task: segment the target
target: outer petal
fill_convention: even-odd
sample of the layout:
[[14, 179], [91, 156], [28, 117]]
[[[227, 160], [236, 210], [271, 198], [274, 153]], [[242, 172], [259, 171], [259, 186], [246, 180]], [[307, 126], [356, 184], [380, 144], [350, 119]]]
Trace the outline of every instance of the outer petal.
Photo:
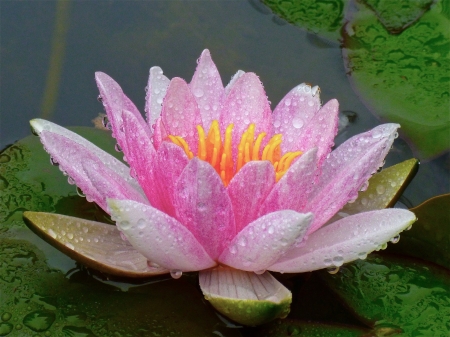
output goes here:
[[177, 219], [189, 229], [206, 250], [213, 260], [217, 258], [235, 235], [236, 231], [231, 202], [223, 184], [218, 174], [210, 164], [197, 158], [193, 158], [186, 167], [182, 173], [176, 185], [175, 204], [175, 209], [177, 213]]
[[303, 83], [294, 88], [282, 99], [273, 112], [273, 116], [274, 134], [283, 134], [283, 141], [281, 145], [283, 153], [293, 151], [298, 151], [299, 149], [303, 151], [307, 150], [298, 147], [298, 137], [299, 137], [310, 120], [319, 110], [321, 105], [320, 98], [320, 91], [317, 86], [312, 88], [310, 85]]
[[187, 229], [175, 219], [160, 211], [152, 207], [128, 200], [122, 201], [113, 199], [109, 199], [108, 204], [111, 214], [117, 222], [118, 228], [122, 231], [134, 248], [147, 258], [150, 261], [169, 270], [190, 271], [202, 270], [217, 265], [208, 255], [203, 247]]
[[163, 70], [159, 67], [151, 67], [149, 73], [149, 77], [147, 86], [146, 97], [145, 110], [146, 114], [147, 122], [150, 127], [151, 132], [153, 133], [153, 127], [156, 121], [160, 117], [162, 106], [162, 104], [168, 88], [170, 81], [167, 77], [163, 75]]
[[242, 167], [242, 168], [233, 178], [227, 187], [227, 191], [232, 203], [236, 226], [236, 232], [238, 232], [248, 224], [257, 218], [262, 202], [266, 197], [273, 187], [275, 183], [275, 172], [272, 164], [268, 161], [251, 161]]
[[210, 124], [214, 120], [219, 120], [221, 106], [224, 95], [224, 89], [220, 75], [211, 57], [209, 50], [205, 49], [202, 53], [198, 61], [198, 65], [191, 82], [189, 85], [191, 91], [195, 97], [199, 107], [203, 126], [205, 129], [209, 129]]
[[230, 123], [234, 123], [232, 144], [233, 148], [233, 155], [235, 156], [240, 139], [243, 133], [252, 122], [256, 125], [255, 134], [266, 132], [270, 138], [272, 134], [272, 115], [267, 97], [261, 82], [255, 73], [245, 73], [235, 81], [228, 95], [225, 100], [224, 105], [220, 119], [222, 133]]
[[318, 183], [309, 199], [308, 204], [303, 208], [303, 212], [307, 212], [312, 211], [315, 215], [314, 222], [309, 231], [313, 232], [319, 228], [350, 200], [355, 199], [359, 190], [360, 190], [370, 177], [383, 163], [384, 158], [389, 150], [394, 140], [398, 124], [383, 124], [365, 133], [353, 137], [348, 140], [331, 153], [324, 163], [322, 174]]
[[127, 135], [123, 132], [122, 111], [126, 109], [134, 114], [138, 121], [142, 126], [146, 133], [150, 136], [150, 129], [147, 127], [145, 122], [135, 106], [128, 97], [126, 97], [118, 83], [114, 81], [111, 77], [104, 73], [96, 71], [95, 76], [105, 110], [107, 114], [109, 122], [111, 123], [113, 135], [115, 138], [127, 157], [127, 150], [128, 150], [126, 141]]
[[294, 163], [280, 180], [276, 184], [270, 193], [264, 201], [260, 208], [260, 215], [266, 214], [280, 210], [289, 209], [299, 211], [304, 207], [308, 200], [307, 198], [311, 191], [317, 174], [317, 149], [313, 148], [304, 154]]
[[172, 78], [165, 97], [161, 115], [163, 125], [168, 134], [168, 135], [179, 136], [183, 137], [190, 147], [190, 149], [195, 156], [197, 154], [198, 138], [196, 127], [197, 125], [201, 124], [200, 110], [199, 109], [197, 103], [186, 82], [180, 78]]
[[305, 151], [314, 147], [318, 147], [318, 152], [317, 154], [319, 166], [330, 152], [331, 148], [334, 144], [334, 139], [337, 133], [339, 117], [339, 104], [337, 100], [333, 99], [325, 104], [306, 124], [303, 128], [297, 141], [297, 150]]
[[311, 223], [313, 217], [312, 213], [303, 214], [288, 210], [284, 210], [268, 214], [259, 218], [251, 223], [240, 232], [236, 236], [230, 244], [228, 248], [223, 251], [219, 258], [219, 262], [230, 266], [234, 268], [249, 271], [256, 271], [265, 270], [276, 261], [291, 248], [291, 246], [302, 239]]
[[165, 213], [175, 218], [176, 214], [174, 207], [174, 201], [175, 187], [179, 177], [189, 161], [183, 149], [174, 143], [163, 142], [158, 150], [154, 167], [156, 178], [155, 183], [158, 189], [158, 194], [164, 206]]
[[70, 178], [83, 192], [89, 201], [94, 201], [107, 212], [105, 200], [109, 195], [104, 193], [108, 193], [108, 190], [98, 190], [93, 184], [90, 178], [83, 167], [93, 166], [104, 174], [105, 181], [116, 181], [112, 183], [120, 190], [120, 194], [141, 202], [147, 202], [142, 194], [117, 174], [106, 166], [102, 161], [91, 152], [79, 144], [63, 136], [47, 131], [42, 131], [40, 135], [42, 141], [47, 152], [49, 152], [54, 161], [58, 163], [61, 170], [67, 174]]
[[123, 110], [123, 126], [124, 130], [127, 135], [126, 139], [128, 151], [127, 156], [127, 160], [131, 167], [130, 174], [138, 180], [152, 206], [160, 210], [165, 210], [159, 194], [155, 181], [154, 163], [156, 155], [156, 152], [148, 135], [142, 125], [132, 113], [126, 110]]
[[416, 219], [415, 215], [410, 211], [399, 209], [386, 209], [383, 210], [361, 213], [342, 219], [325, 227], [310, 235], [305, 244], [300, 247], [295, 247], [268, 269], [274, 271], [294, 273], [311, 271], [328, 267], [333, 265], [338, 267], [345, 263], [361, 258], [365, 258], [367, 254], [375, 250], [382, 248], [384, 244], [410, 226]]
[[135, 180], [129, 175], [129, 167], [124, 164], [120, 161], [84, 138], [73, 132], [52, 122], [41, 119], [34, 119], [29, 122], [34, 130], [39, 136], [42, 131], [46, 131], [63, 136], [68, 139], [82, 146], [85, 150], [89, 152], [117, 174], [124, 180], [128, 182], [132, 187], [141, 193], [143, 193], [141, 188]]

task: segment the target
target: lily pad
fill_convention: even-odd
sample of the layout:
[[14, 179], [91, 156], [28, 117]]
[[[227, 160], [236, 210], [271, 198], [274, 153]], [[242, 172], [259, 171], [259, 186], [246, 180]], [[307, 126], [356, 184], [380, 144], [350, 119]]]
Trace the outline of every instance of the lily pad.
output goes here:
[[147, 264], [147, 259], [133, 248], [131, 244], [121, 238], [120, 233], [116, 226], [57, 214], [25, 211], [23, 215], [26, 225], [38, 235], [45, 240], [73, 259], [87, 266], [105, 273], [121, 277], [142, 278], [168, 273], [169, 271], [163, 268], [157, 267], [152, 267]]
[[280, 322], [273, 323], [258, 329], [258, 336], [273, 337], [286, 337], [290, 336], [307, 337], [313, 336], [330, 337], [334, 337], [338, 336], [343, 337], [354, 337], [369, 336], [369, 330], [364, 328], [334, 324], [329, 324], [294, 320], [290, 319], [287, 319]]
[[[76, 187], [69, 184], [67, 179], [56, 166], [50, 165], [50, 156], [45, 151], [38, 137], [29, 136], [0, 152], [0, 206], [0, 226], [6, 229], [14, 225], [22, 225], [22, 212], [26, 210], [50, 212], [57, 212], [97, 221], [108, 222], [109, 216], [93, 203], [88, 203], [86, 199], [77, 195]], [[114, 150], [114, 140], [106, 131], [85, 127], [75, 127], [70, 129], [78, 133], [106, 151], [118, 157], [123, 156]]]
[[450, 329], [448, 318], [450, 314], [450, 274], [448, 270], [439, 267], [422, 261], [383, 254], [372, 254], [365, 260], [359, 260], [342, 267], [339, 272], [333, 275], [326, 272], [320, 272], [321, 277], [326, 283], [362, 321], [371, 326], [402, 332], [397, 336], [430, 336], [443, 337], [448, 336]]
[[388, 0], [359, 0], [369, 6], [376, 14], [381, 23], [392, 33], [396, 34], [400, 33], [420, 18], [430, 7], [433, 4], [434, 0], [394, 0], [396, 1]]
[[402, 232], [401, 239], [396, 245], [389, 245], [388, 251], [413, 256], [430, 261], [450, 269], [450, 193], [430, 199], [415, 208], [410, 209], [416, 214], [418, 220], [412, 227], [410, 231]]
[[234, 321], [246, 325], [258, 325], [272, 320], [279, 317], [283, 318], [288, 315], [292, 297], [291, 292], [278, 281], [269, 273], [265, 272], [259, 275], [252, 272], [247, 272], [230, 268], [220, 267], [212, 270], [201, 271], [199, 275], [200, 282], [200, 286], [205, 297], [212, 305], [216, 309], [223, 314]]
[[293, 0], [289, 1], [283, 0], [262, 0], [262, 2], [270, 8], [277, 15], [289, 22], [295, 25], [306, 29], [322, 36], [326, 38], [337, 42], [340, 36], [340, 30], [343, 24], [344, 14], [349, 2], [348, 0]]
[[450, 82], [450, 60], [448, 56], [450, 41], [449, 19], [443, 9], [445, 1], [440, 1], [423, 15], [419, 21], [398, 35], [391, 35], [380, 22], [371, 10], [361, 4], [343, 31], [343, 54], [346, 68], [354, 89], [372, 112], [383, 120], [393, 121], [401, 124], [401, 131], [411, 142], [418, 157], [423, 159], [435, 156], [450, 149], [450, 116], [449, 112]]

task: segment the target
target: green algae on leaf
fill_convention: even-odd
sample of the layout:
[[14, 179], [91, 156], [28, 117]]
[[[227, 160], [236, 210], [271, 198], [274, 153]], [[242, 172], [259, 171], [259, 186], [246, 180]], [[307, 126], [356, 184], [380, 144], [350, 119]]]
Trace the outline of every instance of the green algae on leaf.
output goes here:
[[304, 321], [291, 319], [287, 319], [282, 321], [278, 321], [258, 328], [258, 336], [273, 337], [286, 337], [290, 336], [307, 337], [313, 336], [328, 337], [352, 337], [371, 336], [368, 329], [358, 327], [335, 324]]
[[380, 22], [384, 25], [386, 29], [395, 34], [401, 32], [420, 18], [430, 7], [433, 4], [434, 0], [394, 0], [396, 1], [388, 0], [359, 0], [369, 6], [376, 14]]
[[322, 279], [362, 321], [371, 326], [378, 328], [388, 328], [401, 331], [397, 336], [424, 336], [447, 337], [450, 330], [448, 318], [450, 314], [450, 271], [424, 261], [383, 254], [372, 254], [365, 260], [359, 260], [343, 266], [338, 273], [331, 275], [326, 272], [320, 272]]
[[416, 257], [430, 261], [450, 269], [450, 194], [438, 196], [428, 200], [416, 207], [411, 209], [416, 215], [419, 220], [413, 225], [411, 230], [402, 233], [401, 238], [397, 245], [389, 245], [388, 251]]
[[[56, 166], [51, 166], [50, 157], [44, 150], [38, 137], [28, 136], [9, 147], [0, 153], [0, 226], [7, 228], [14, 224], [19, 225], [23, 224], [22, 219], [22, 211], [29, 210], [51, 212], [57, 212], [94, 220], [108, 222], [108, 216], [98, 207], [92, 203], [88, 203], [85, 198], [81, 198], [77, 194], [75, 186], [69, 184], [66, 178]], [[93, 128], [81, 127], [70, 128], [106, 151], [117, 157], [121, 155], [114, 150], [114, 141], [107, 132]]]
[[335, 41], [340, 37], [340, 30], [343, 23], [344, 13], [349, 1], [345, 0], [292, 0], [288, 1], [284, 0], [262, 0], [274, 13], [287, 21], [297, 26], [301, 27]]
[[343, 31], [343, 53], [346, 68], [355, 90], [375, 115], [383, 119], [401, 124], [401, 131], [411, 142], [420, 159], [427, 158], [435, 156], [449, 149], [450, 139], [449, 89], [450, 79], [450, 60], [449, 55], [450, 41], [449, 18], [443, 13], [443, 1], [440, 1], [421, 17], [419, 21], [398, 35], [391, 35], [378, 20], [373, 12], [361, 5]]

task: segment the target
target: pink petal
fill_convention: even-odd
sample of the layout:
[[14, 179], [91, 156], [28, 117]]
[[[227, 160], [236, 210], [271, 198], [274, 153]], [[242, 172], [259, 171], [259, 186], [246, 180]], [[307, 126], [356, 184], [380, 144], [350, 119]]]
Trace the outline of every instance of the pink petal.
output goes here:
[[151, 67], [149, 73], [149, 77], [147, 86], [146, 97], [145, 109], [147, 121], [151, 131], [153, 130], [153, 127], [159, 117], [161, 113], [163, 100], [166, 94], [170, 81], [167, 77], [163, 75], [163, 70], [159, 67]]
[[205, 250], [192, 234], [181, 224], [177, 220], [158, 210], [149, 206], [128, 200], [121, 200], [109, 199], [108, 204], [111, 214], [115, 220], [118, 228], [122, 231], [134, 248], [143, 255], [150, 261], [164, 268], [174, 271], [195, 271], [213, 267], [217, 264], [209, 257]]
[[47, 152], [49, 152], [54, 161], [58, 163], [61, 170], [69, 176], [69, 181], [73, 181], [83, 192], [86, 196], [87, 200], [95, 202], [107, 212], [105, 200], [109, 195], [102, 194], [109, 192], [105, 190], [98, 190], [93, 184], [89, 176], [84, 169], [84, 165], [91, 166], [104, 174], [106, 180], [116, 180], [118, 185], [120, 185], [121, 193], [145, 203], [145, 199], [138, 190], [137, 190], [120, 176], [113, 171], [99, 158], [93, 153], [86, 148], [70, 139], [55, 133], [43, 130], [40, 134], [41, 140]]
[[310, 88], [312, 86], [302, 83], [291, 90], [278, 104], [273, 113], [274, 134], [283, 134], [283, 141], [281, 145], [283, 153], [301, 150], [304, 151], [308, 149], [298, 148], [298, 137], [299, 137], [310, 120], [319, 110], [321, 105], [320, 100], [320, 92], [317, 87]]
[[165, 213], [175, 218], [174, 197], [176, 182], [189, 161], [183, 149], [174, 143], [163, 142], [158, 150], [154, 167], [156, 176], [155, 184], [157, 185], [159, 197], [164, 206]]
[[211, 57], [209, 50], [205, 49], [202, 53], [198, 61], [198, 65], [191, 82], [189, 85], [191, 91], [195, 97], [200, 111], [203, 127], [208, 130], [212, 121], [215, 120], [219, 120], [221, 106], [224, 94], [224, 89], [220, 75]]
[[196, 101], [187, 84], [183, 79], [177, 78], [173, 78], [170, 83], [164, 101], [161, 115], [162, 119], [162, 124], [169, 135], [183, 137], [189, 146], [194, 155], [197, 155], [198, 137], [196, 126], [201, 124], [200, 110], [199, 109]]
[[313, 148], [304, 154], [294, 163], [280, 180], [276, 184], [260, 208], [260, 215], [266, 214], [280, 210], [287, 209], [294, 210], [298, 212], [302, 210], [308, 200], [308, 196], [313, 188], [317, 173], [317, 149]]
[[205, 248], [211, 258], [216, 259], [235, 235], [236, 231], [231, 202], [220, 177], [210, 164], [195, 157], [191, 160], [182, 173], [177, 183], [174, 203], [177, 214], [177, 219], [188, 228]]
[[131, 168], [130, 173], [139, 182], [152, 206], [160, 210], [165, 211], [165, 209], [159, 194], [155, 181], [155, 173], [154, 166], [156, 158], [156, 152], [148, 135], [142, 125], [132, 113], [126, 110], [122, 112], [124, 133], [128, 136], [126, 137], [128, 152], [126, 158]]
[[233, 156], [236, 156], [237, 148], [242, 135], [252, 122], [255, 124], [255, 136], [262, 132], [267, 132], [266, 141], [272, 136], [272, 115], [267, 97], [261, 82], [255, 73], [245, 73], [235, 81], [228, 95], [225, 100], [223, 109], [220, 118], [220, 124], [222, 133], [230, 123], [234, 123], [232, 143], [233, 151]]
[[386, 209], [382, 210], [361, 213], [347, 217], [322, 228], [310, 235], [305, 244], [299, 247], [292, 248], [290, 251], [268, 269], [273, 271], [293, 273], [305, 272], [334, 266], [338, 267], [345, 263], [353, 261], [360, 258], [364, 259], [366, 255], [375, 250], [379, 250], [386, 243], [411, 225], [416, 219], [415, 215], [409, 211], [401, 209]]
[[233, 87], [235, 83], [241, 76], [245, 74], [245, 72], [241, 70], [238, 70], [232, 77], [230, 81], [225, 88], [225, 95], [228, 96], [232, 87]]
[[318, 147], [318, 152], [317, 154], [319, 167], [330, 152], [331, 148], [334, 144], [334, 139], [337, 133], [339, 116], [339, 104], [337, 100], [333, 99], [325, 104], [306, 124], [302, 129], [297, 140], [297, 148], [302, 151], [308, 150], [314, 147]]
[[330, 154], [329, 158], [326, 159], [322, 168], [323, 170], [318, 184], [309, 198], [308, 204], [303, 208], [303, 212], [313, 212], [315, 216], [310, 232], [313, 232], [319, 228], [350, 200], [355, 199], [358, 192], [377, 169], [383, 165], [383, 161], [391, 146], [394, 140], [398, 124], [383, 124], [365, 133], [357, 135], [349, 139]]
[[262, 202], [271, 190], [275, 183], [275, 172], [272, 164], [268, 161], [251, 161], [243, 166], [241, 170], [235, 175], [227, 187], [227, 191], [232, 203], [236, 226], [236, 232], [240, 231], [248, 224], [257, 218]]
[[[134, 114], [143, 128], [146, 124], [139, 112], [129, 98], [125, 96], [119, 84], [106, 74], [101, 72], [96, 72], [95, 77], [102, 101], [110, 123], [111, 123], [113, 136], [116, 138], [119, 145], [127, 156], [127, 150], [126, 136], [123, 131], [122, 114], [123, 109], [126, 109]], [[150, 136], [150, 130], [145, 127], [145, 132]]]
[[168, 138], [168, 134], [161, 121], [161, 117], [159, 117], [155, 122], [155, 127], [153, 131], [152, 143], [156, 150], [157, 149], [158, 149], [163, 141]]
[[80, 145], [84, 148], [83, 152], [88, 151], [95, 157], [99, 158], [104, 164], [117, 174], [131, 186], [136, 190], [142, 194], [144, 193], [139, 185], [129, 174], [129, 167], [124, 164], [120, 161], [84, 138], [73, 132], [65, 128], [51, 122], [41, 119], [33, 119], [30, 123], [35, 132], [39, 134], [43, 131], [46, 131], [63, 136], [73, 142]]
[[265, 215], [252, 222], [240, 232], [236, 236], [219, 257], [219, 262], [230, 266], [234, 268], [249, 271], [257, 271], [266, 270], [291, 248], [291, 246], [302, 239], [306, 232], [311, 222], [313, 217], [312, 213], [303, 214], [288, 210], [284, 210]]

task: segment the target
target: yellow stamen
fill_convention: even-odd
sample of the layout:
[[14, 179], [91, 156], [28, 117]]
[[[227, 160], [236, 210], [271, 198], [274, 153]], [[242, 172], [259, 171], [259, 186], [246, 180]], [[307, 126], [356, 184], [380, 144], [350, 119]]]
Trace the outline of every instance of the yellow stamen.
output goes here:
[[[237, 147], [235, 160], [233, 160], [232, 145], [232, 138], [233, 124], [228, 125], [226, 129], [222, 140], [219, 123], [216, 119], [211, 124], [207, 137], [205, 131], [201, 125], [197, 125], [198, 139], [198, 148], [197, 155], [199, 159], [209, 162], [214, 168], [220, 176], [225, 186], [227, 186], [236, 173], [246, 164], [251, 161], [260, 160], [269, 160], [274, 167], [277, 182], [287, 172], [293, 160], [302, 154], [302, 151], [293, 152], [289, 152], [281, 156], [281, 151], [282, 135], [278, 134], [273, 136], [261, 151], [261, 145], [266, 133], [262, 132], [257, 135], [255, 140], [255, 124], [250, 124], [248, 128], [243, 133]], [[194, 157], [187, 143], [182, 137], [178, 136], [168, 135], [169, 139], [178, 146], [182, 147], [190, 160]]]

